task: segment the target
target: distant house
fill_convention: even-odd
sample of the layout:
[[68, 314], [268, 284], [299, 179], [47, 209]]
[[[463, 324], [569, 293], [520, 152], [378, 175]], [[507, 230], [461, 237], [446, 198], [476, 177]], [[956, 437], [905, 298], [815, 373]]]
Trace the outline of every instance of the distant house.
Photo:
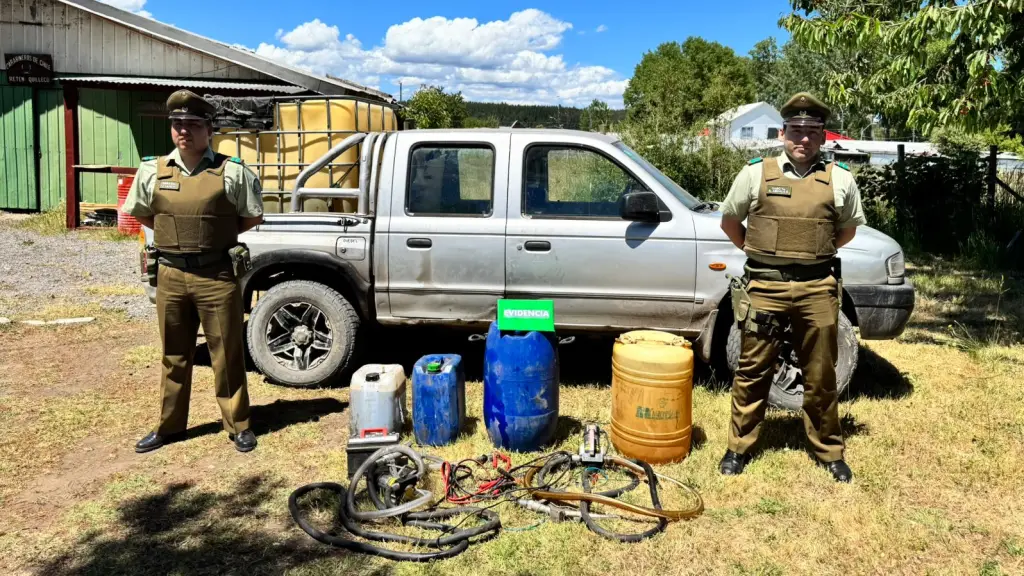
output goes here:
[[720, 138], [738, 143], [742, 141], [763, 141], [777, 139], [782, 128], [783, 122], [781, 115], [773, 106], [765, 102], [758, 102], [743, 105], [725, 112], [710, 122], [714, 127]]

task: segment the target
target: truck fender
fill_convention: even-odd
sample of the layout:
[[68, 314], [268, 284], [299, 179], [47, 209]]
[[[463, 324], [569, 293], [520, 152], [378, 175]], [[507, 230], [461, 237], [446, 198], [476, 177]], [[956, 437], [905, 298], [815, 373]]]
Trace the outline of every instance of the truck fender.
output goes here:
[[[306, 249], [281, 249], [260, 253], [252, 258], [252, 269], [241, 279], [240, 284], [247, 312], [250, 309], [252, 293], [257, 290], [265, 290], [284, 280], [301, 279], [319, 282], [332, 287], [341, 293], [359, 312], [364, 319], [373, 319], [372, 301], [372, 283], [361, 276], [351, 263], [334, 257], [321, 251]], [[279, 273], [282, 277], [280, 279], [272, 278]]]

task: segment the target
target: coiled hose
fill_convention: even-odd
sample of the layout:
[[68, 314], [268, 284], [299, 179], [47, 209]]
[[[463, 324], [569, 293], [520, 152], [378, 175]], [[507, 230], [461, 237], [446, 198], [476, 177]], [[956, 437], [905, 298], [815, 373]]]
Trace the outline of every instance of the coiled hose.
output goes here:
[[[688, 486], [655, 473], [648, 463], [637, 460], [629, 460], [615, 456], [606, 456], [605, 461], [629, 470], [633, 477], [629, 485], [613, 490], [597, 493], [590, 492], [590, 482], [585, 469], [583, 473], [584, 493], [547, 490], [534, 487], [533, 478], [539, 475], [542, 485], [547, 485], [546, 478], [553, 468], [572, 462], [574, 458], [568, 453], [563, 453], [538, 469], [530, 469], [524, 479], [524, 483], [534, 498], [557, 502], [580, 501], [580, 510], [582, 518], [589, 529], [606, 538], [627, 542], [637, 542], [663, 531], [669, 521], [693, 518], [701, 514], [703, 510], [703, 503], [699, 493]], [[593, 503], [607, 505], [639, 515], [657, 518], [658, 525], [640, 534], [619, 534], [603, 529], [595, 523], [589, 507]], [[657, 487], [659, 478], [665, 478], [692, 493], [695, 498], [695, 503], [692, 507], [681, 510], [664, 510], [661, 505]], [[647, 481], [650, 489], [653, 508], [643, 507], [613, 499], [638, 486], [641, 473]]]
[[[347, 489], [340, 484], [331, 482], [312, 483], [299, 487], [289, 497], [288, 506], [291, 516], [303, 531], [319, 542], [357, 552], [400, 561], [427, 561], [454, 557], [467, 549], [472, 538], [497, 533], [501, 526], [499, 517], [493, 511], [472, 507], [465, 507], [419, 512], [411, 512], [431, 500], [432, 495], [429, 491], [417, 489], [418, 498], [410, 502], [394, 506], [394, 495], [389, 492], [382, 499], [378, 492], [372, 473], [378, 463], [396, 458], [400, 455], [408, 456], [417, 467], [411, 479], [419, 480], [425, 472], [424, 460], [411, 448], [399, 445], [382, 448], [371, 454], [353, 476], [353, 484]], [[340, 501], [337, 512], [342, 527], [350, 533], [367, 540], [427, 547], [437, 551], [420, 553], [396, 551], [326, 533], [313, 526], [299, 511], [298, 499], [313, 490], [325, 490], [339, 494]], [[365, 530], [357, 520], [394, 517], [402, 521], [403, 525], [439, 531], [445, 534], [436, 538], [422, 538]], [[355, 485], [365, 476], [367, 491], [378, 510], [369, 512], [360, 512], [355, 509]], [[482, 524], [466, 529], [460, 529], [437, 521], [464, 514], [472, 514], [485, 520]]]
[[[609, 531], [600, 526], [595, 522], [590, 513], [590, 503], [584, 500], [580, 502], [580, 512], [585, 525], [592, 531], [608, 539], [632, 543], [641, 541], [663, 531], [667, 526], [668, 522], [667, 518], [658, 518], [655, 526], [644, 532], [635, 534], [626, 534]], [[655, 510], [662, 510], [657, 488], [657, 478], [649, 464], [643, 461], [634, 461], [644, 468], [648, 481], [652, 503]], [[591, 489], [589, 476], [585, 470], [582, 474], [583, 489], [589, 493]]]

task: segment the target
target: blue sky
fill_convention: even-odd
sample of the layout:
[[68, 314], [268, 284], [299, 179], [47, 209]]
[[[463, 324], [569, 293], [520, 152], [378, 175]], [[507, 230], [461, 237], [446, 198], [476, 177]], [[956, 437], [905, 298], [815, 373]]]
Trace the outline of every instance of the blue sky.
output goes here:
[[375, 87], [398, 96], [398, 81], [403, 81], [407, 95], [421, 83], [440, 84], [451, 90], [461, 90], [469, 100], [549, 104], [584, 105], [596, 97], [620, 108], [622, 91], [644, 53], [667, 41], [681, 41], [694, 34], [729, 46], [743, 55], [759, 40], [773, 35], [782, 43], [789, 35], [777, 26], [778, 19], [789, 11], [789, 0], [649, 1], [632, 3], [600, 1], [525, 2], [452, 0], [444, 2], [330, 2], [326, 0], [248, 0], [232, 3], [203, 0], [103, 0], [108, 3], [223, 42], [244, 46], [268, 57], [323, 74], [327, 73]]

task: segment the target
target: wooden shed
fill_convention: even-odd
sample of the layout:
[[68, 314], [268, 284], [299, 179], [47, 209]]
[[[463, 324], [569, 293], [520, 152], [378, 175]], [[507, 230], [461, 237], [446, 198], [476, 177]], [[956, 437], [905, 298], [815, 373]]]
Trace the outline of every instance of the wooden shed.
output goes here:
[[355, 97], [394, 104], [392, 96], [345, 80], [312, 74], [237, 48], [92, 0], [2, 0], [0, 8], [0, 210], [41, 211], [52, 209], [66, 201], [68, 227], [77, 227], [83, 209], [117, 205], [116, 176], [118, 168], [135, 169], [143, 156], [165, 154], [171, 149], [169, 126], [163, 106], [168, 94], [183, 87], [204, 95], [256, 96], [315, 95]]

